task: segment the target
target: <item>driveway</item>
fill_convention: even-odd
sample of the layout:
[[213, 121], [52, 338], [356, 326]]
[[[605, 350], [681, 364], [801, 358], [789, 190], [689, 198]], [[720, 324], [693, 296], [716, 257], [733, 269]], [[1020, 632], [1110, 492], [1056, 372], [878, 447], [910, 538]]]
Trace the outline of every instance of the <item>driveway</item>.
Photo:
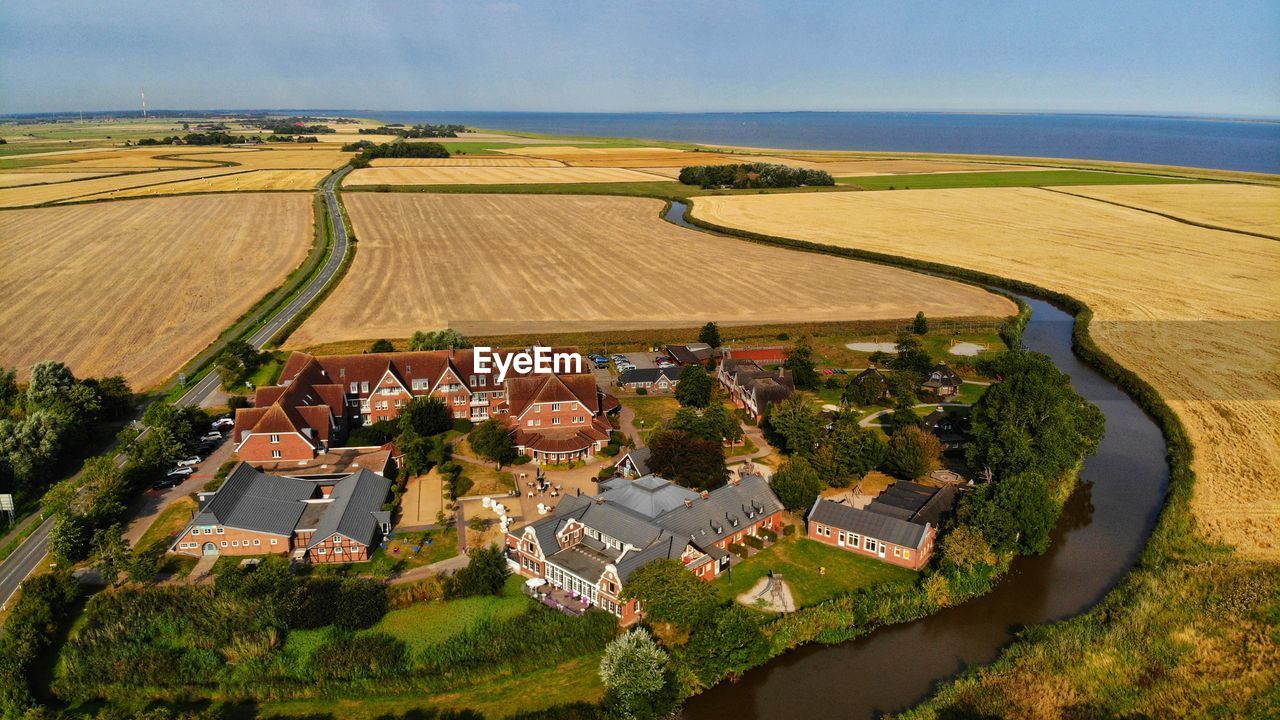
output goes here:
[[623, 353], [637, 369], [656, 367], [655, 358], [658, 354], [657, 352], [633, 352], [631, 353]]
[[196, 471], [178, 486], [165, 490], [146, 490], [142, 497], [143, 505], [134, 516], [124, 533], [124, 537], [131, 547], [137, 543], [160, 514], [172, 504], [182, 498], [202, 490], [203, 486], [214, 478], [219, 467], [233, 455], [234, 444], [227, 439], [207, 458], [196, 467]]

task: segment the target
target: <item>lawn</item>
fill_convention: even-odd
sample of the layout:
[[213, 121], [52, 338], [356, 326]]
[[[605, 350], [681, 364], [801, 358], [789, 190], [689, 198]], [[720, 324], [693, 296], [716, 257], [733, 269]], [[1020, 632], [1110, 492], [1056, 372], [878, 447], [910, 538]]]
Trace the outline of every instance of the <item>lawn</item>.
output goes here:
[[[952, 355], [948, 350], [954, 343], [975, 343], [989, 348], [983, 356], [1002, 351], [1007, 348], [999, 336], [995, 324], [966, 321], [931, 320], [931, 332], [923, 336], [917, 336], [933, 359], [954, 362], [964, 361], [973, 362], [977, 358]], [[874, 342], [895, 343], [900, 331], [907, 331], [909, 322], [904, 320], [899, 329], [889, 327], [869, 333], [851, 333], [816, 334], [810, 337], [818, 367], [839, 367], [847, 369], [860, 369], [867, 366], [871, 353], [849, 349], [846, 344], [861, 342]]]
[[482, 495], [507, 494], [515, 488], [514, 474], [507, 470], [497, 470], [491, 465], [481, 465], [458, 459], [458, 463], [463, 470], [462, 475], [471, 480], [471, 485], [465, 494], [470, 495]]
[[[913, 580], [917, 573], [805, 538], [784, 539], [732, 568], [731, 573], [723, 575], [713, 583], [723, 599], [730, 599], [748, 590], [771, 570], [782, 575], [790, 586], [797, 607], [806, 607], [851, 591], [885, 582]], [[820, 573], [819, 568], [825, 568], [825, 574]]]
[[1027, 171], [951, 173], [939, 173], [846, 177], [839, 178], [835, 181], [841, 185], [851, 185], [867, 190], [963, 188], [992, 187], [1030, 187], [1080, 185], [1151, 184], [1201, 182], [1182, 178], [1136, 174], [1079, 170], [1057, 170]]
[[660, 396], [633, 396], [623, 395], [618, 398], [623, 406], [630, 408], [635, 414], [635, 425], [640, 434], [647, 437], [648, 431], [672, 418], [679, 409], [679, 402], [672, 395]]
[[393, 537], [387, 541], [387, 548], [377, 547], [368, 561], [359, 563], [318, 564], [310, 566], [310, 573], [314, 575], [358, 576], [365, 575], [380, 578], [386, 578], [403, 571], [441, 561], [457, 555], [457, 532], [453, 527], [428, 531], [393, 533]]
[[388, 612], [372, 629], [390, 634], [406, 643], [412, 656], [425, 649], [465, 630], [484, 620], [510, 618], [527, 611], [532, 600], [525, 595], [522, 590], [525, 578], [519, 575], [511, 575], [501, 596], [479, 596], [447, 601], [419, 603], [403, 609]]
[[948, 402], [957, 402], [973, 405], [985, 393], [989, 386], [970, 382], [965, 382], [961, 386], [958, 394]]
[[194, 511], [197, 507], [196, 502], [189, 497], [182, 497], [161, 512], [147, 529], [137, 543], [135, 547], [142, 549], [148, 548], [157, 543], [165, 544], [179, 533], [190, 520]]

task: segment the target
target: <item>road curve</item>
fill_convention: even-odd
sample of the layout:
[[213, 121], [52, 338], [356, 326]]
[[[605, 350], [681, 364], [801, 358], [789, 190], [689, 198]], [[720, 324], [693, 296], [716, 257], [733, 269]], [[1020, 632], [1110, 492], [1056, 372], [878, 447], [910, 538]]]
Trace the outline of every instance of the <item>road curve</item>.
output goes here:
[[[321, 187], [334, 233], [333, 248], [324, 264], [306, 286], [268, 322], [248, 337], [247, 341], [260, 350], [290, 322], [308, 307], [336, 276], [346, 257], [349, 246], [348, 234], [340, 212], [335, 188], [350, 169], [345, 167], [326, 178]], [[23, 582], [43, 560], [48, 553], [49, 534], [54, 520], [50, 517], [44, 520], [34, 532], [8, 557], [0, 563], [0, 607], [6, 605]], [[219, 377], [216, 372], [210, 372], [179, 398], [174, 404], [181, 406], [198, 405], [218, 387]], [[117, 465], [124, 465], [127, 457], [122, 452], [117, 459]]]

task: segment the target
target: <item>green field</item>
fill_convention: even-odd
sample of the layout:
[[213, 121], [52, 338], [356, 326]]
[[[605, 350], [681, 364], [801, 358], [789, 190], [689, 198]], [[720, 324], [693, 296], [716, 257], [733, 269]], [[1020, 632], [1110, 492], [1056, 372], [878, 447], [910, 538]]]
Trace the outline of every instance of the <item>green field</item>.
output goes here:
[[508, 579], [502, 596], [477, 596], [448, 601], [419, 603], [403, 609], [389, 611], [372, 629], [389, 634], [405, 642], [411, 655], [416, 655], [425, 649], [465, 630], [482, 621], [507, 619], [527, 611], [532, 600], [523, 593], [524, 576], [512, 575]]
[[781, 574], [789, 585], [797, 608], [810, 606], [851, 591], [885, 582], [910, 581], [917, 576], [915, 572], [805, 538], [782, 539], [781, 541], [733, 567], [731, 573], [723, 574], [713, 583], [723, 599], [729, 599], [749, 590], [771, 571]]
[[1038, 171], [1026, 171], [951, 173], [937, 173], [851, 177], [836, 178], [839, 185], [855, 186], [865, 190], [966, 188], [993, 187], [1031, 187], [1077, 185], [1154, 184], [1209, 182], [1200, 180], [1164, 176], [1080, 170], [1060, 170]]

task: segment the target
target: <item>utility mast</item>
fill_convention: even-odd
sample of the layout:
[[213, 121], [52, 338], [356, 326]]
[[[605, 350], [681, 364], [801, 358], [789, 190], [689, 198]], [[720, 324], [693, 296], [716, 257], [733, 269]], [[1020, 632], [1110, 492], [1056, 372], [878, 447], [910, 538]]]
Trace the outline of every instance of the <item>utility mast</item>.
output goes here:
[[142, 116], [145, 120], [148, 116], [147, 113], [147, 109], [145, 95], [145, 89], [140, 86], [140, 90], [142, 107]]

